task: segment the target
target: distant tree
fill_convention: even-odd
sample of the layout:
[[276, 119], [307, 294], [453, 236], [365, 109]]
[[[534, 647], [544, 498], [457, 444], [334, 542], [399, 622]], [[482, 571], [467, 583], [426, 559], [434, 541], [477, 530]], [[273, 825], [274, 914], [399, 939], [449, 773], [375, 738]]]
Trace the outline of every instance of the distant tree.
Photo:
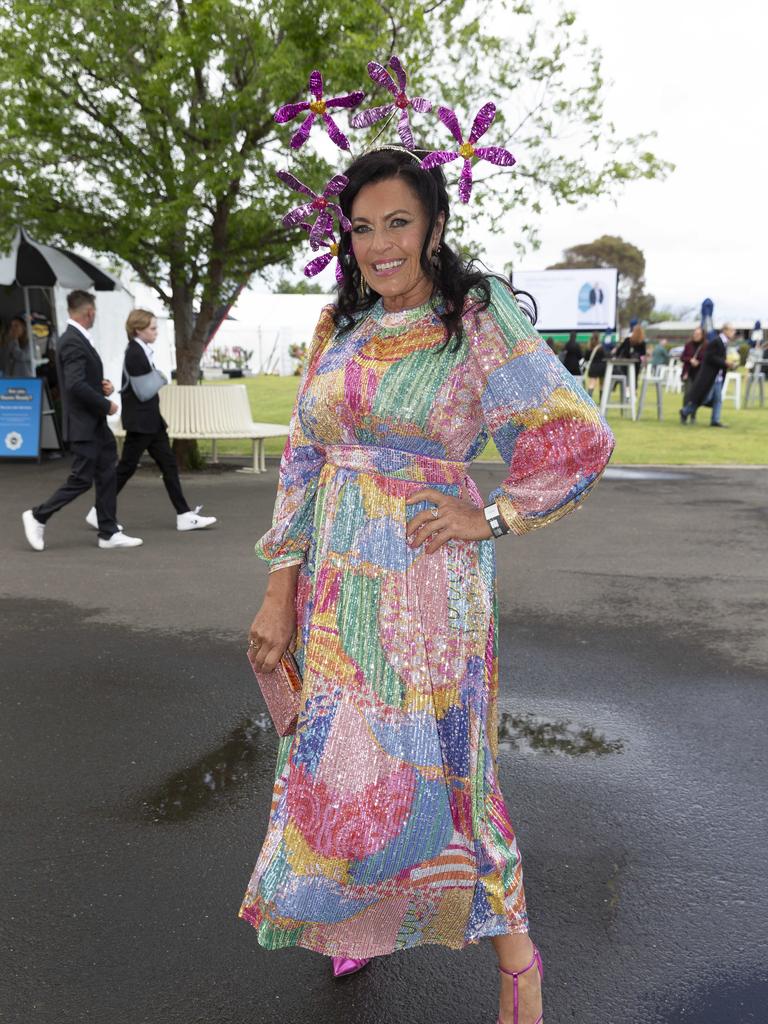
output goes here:
[[666, 306], [653, 309], [648, 318], [649, 323], [660, 323], [666, 321], [698, 321], [700, 318], [699, 310], [694, 306], [687, 306], [684, 305], [672, 307]]
[[561, 269], [603, 267], [616, 267], [619, 273], [619, 324], [626, 326], [631, 319], [647, 320], [655, 307], [655, 297], [645, 291], [645, 256], [639, 248], [617, 236], [604, 235], [590, 243], [579, 244], [565, 249], [560, 262], [551, 265], [546, 269]]
[[291, 280], [285, 277], [280, 277], [273, 286], [272, 291], [277, 294], [328, 294], [327, 289], [324, 289], [319, 283], [309, 281], [305, 279]]

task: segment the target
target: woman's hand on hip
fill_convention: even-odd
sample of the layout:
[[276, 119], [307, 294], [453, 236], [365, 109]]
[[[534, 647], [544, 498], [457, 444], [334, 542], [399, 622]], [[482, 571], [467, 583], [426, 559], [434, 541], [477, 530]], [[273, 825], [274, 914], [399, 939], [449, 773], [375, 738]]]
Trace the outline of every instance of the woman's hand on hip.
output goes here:
[[298, 567], [290, 567], [271, 574], [268, 589], [261, 606], [254, 618], [249, 631], [249, 647], [253, 666], [258, 671], [269, 672], [274, 670], [286, 650], [294, 651], [296, 644], [296, 622], [295, 599]]
[[410, 546], [416, 549], [426, 542], [425, 553], [430, 554], [436, 551], [449, 540], [477, 541], [491, 539], [492, 532], [483, 511], [466, 499], [449, 496], [435, 489], [426, 488], [412, 494], [407, 501], [408, 505], [426, 501], [432, 503], [434, 507], [419, 513], [407, 524], [406, 537]]

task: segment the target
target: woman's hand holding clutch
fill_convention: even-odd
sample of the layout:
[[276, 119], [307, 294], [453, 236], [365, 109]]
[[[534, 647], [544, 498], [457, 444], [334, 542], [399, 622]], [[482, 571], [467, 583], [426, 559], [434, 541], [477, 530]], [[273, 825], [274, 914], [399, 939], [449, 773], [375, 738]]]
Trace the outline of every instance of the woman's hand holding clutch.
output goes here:
[[270, 575], [266, 594], [262, 603], [252, 622], [249, 632], [249, 646], [251, 661], [255, 671], [267, 673], [274, 670], [285, 651], [295, 649], [296, 627], [295, 596], [299, 566], [290, 566]]

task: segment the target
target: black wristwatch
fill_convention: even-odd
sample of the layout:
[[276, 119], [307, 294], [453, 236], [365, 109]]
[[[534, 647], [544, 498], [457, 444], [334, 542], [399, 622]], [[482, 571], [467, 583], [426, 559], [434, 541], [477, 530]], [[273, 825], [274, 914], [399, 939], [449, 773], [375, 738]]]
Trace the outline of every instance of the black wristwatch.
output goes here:
[[511, 531], [503, 519], [496, 503], [491, 503], [483, 508], [485, 517], [489, 525], [494, 538], [498, 538], [507, 534]]

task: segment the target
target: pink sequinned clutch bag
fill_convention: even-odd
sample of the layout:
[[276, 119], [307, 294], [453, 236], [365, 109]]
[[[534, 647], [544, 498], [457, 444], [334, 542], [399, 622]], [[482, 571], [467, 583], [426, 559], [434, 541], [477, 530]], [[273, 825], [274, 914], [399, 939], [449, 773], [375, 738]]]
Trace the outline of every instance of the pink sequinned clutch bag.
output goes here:
[[253, 664], [255, 653], [249, 648], [248, 657], [277, 732], [281, 737], [295, 733], [300, 706], [300, 699], [302, 687], [302, 679], [298, 664], [292, 654], [287, 650], [273, 672], [261, 672], [256, 670]]

